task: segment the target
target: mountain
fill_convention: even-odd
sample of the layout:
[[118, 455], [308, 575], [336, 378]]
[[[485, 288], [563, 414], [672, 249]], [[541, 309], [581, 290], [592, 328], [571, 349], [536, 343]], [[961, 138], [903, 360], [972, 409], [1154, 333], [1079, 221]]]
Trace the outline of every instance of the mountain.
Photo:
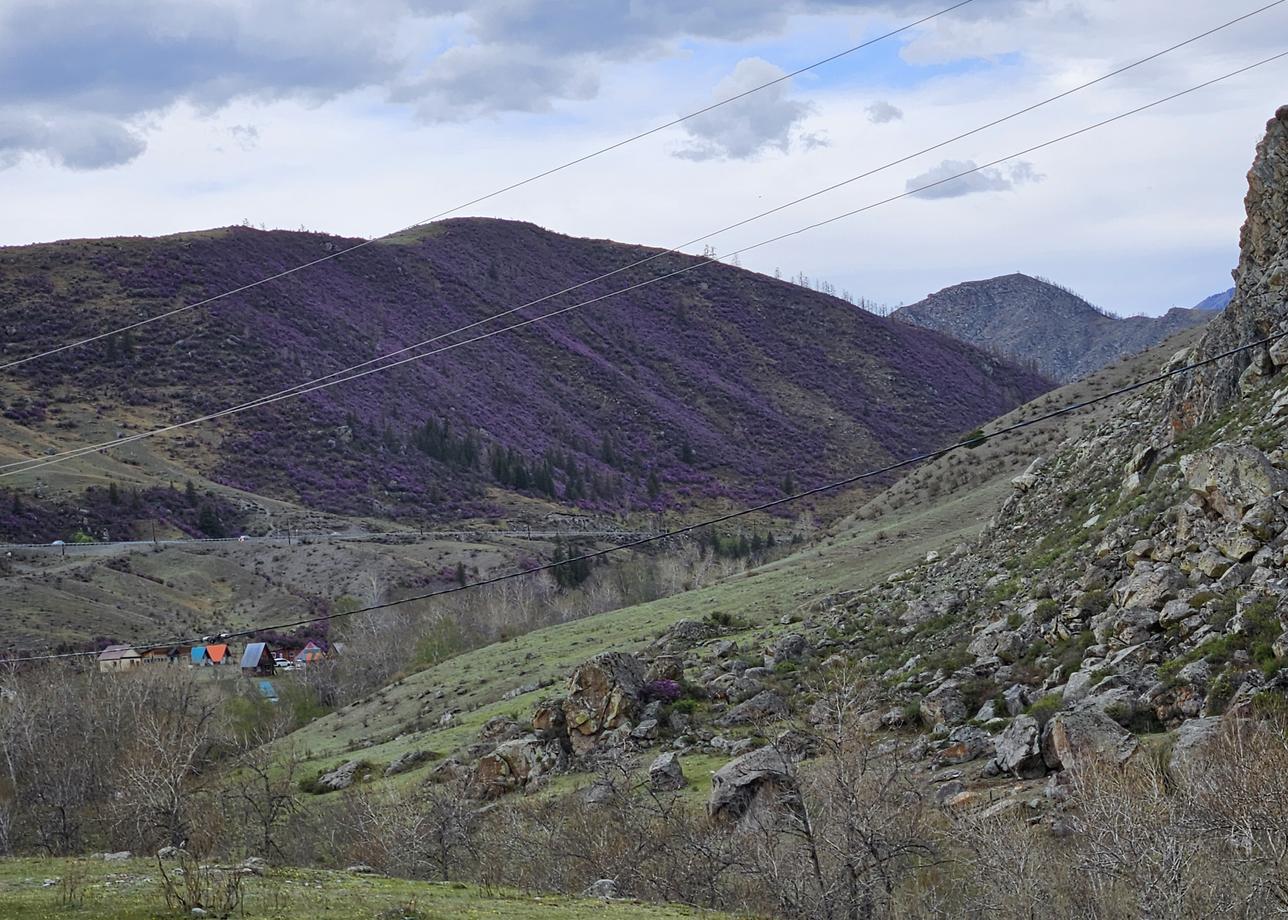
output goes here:
[[1235, 293], [1235, 289], [1231, 288], [1222, 292], [1211, 295], [1195, 305], [1192, 309], [1196, 310], [1213, 311], [1219, 311], [1224, 310], [1231, 301]]
[[895, 311], [893, 318], [926, 328], [931, 328], [1012, 359], [1028, 363], [1054, 379], [1066, 382], [1083, 376], [1122, 357], [1151, 347], [1179, 330], [1208, 321], [1210, 314], [1176, 307], [1160, 317], [1116, 317], [1101, 311], [1069, 290], [1040, 279], [1019, 273], [955, 285]]
[[[380, 373], [114, 452], [116, 460], [141, 468], [160, 454], [171, 467], [139, 485], [144, 505], [161, 505], [185, 470], [227, 489], [333, 513], [410, 520], [527, 514], [559, 506], [601, 513], [644, 512], [782, 495], [783, 489], [935, 447], [1050, 387], [1041, 376], [934, 332], [870, 315], [838, 299], [723, 264], [690, 271], [567, 314]], [[460, 218], [364, 247], [310, 269], [122, 335], [17, 367], [4, 376], [1, 440], [10, 455], [28, 456], [135, 432], [234, 405], [473, 322], [472, 337], [502, 327], [486, 317], [659, 252], [641, 247], [563, 236], [526, 223]], [[164, 237], [73, 241], [0, 250], [0, 324], [8, 330], [4, 356], [16, 358], [201, 299], [360, 242], [321, 234], [232, 228]], [[526, 318], [699, 264], [693, 256], [669, 255], [506, 319]], [[31, 494], [29, 516], [44, 502], [84, 508], [81, 492], [57, 494], [58, 466], [9, 480]], [[112, 474], [97, 472], [87, 481], [106, 491]], [[174, 527], [190, 530], [197, 522], [172, 513]]]
[[[1288, 175], [1288, 106], [1272, 120], [1252, 168], [1235, 297], [1220, 316], [995, 420], [986, 432], [1169, 370], [1172, 379], [923, 464], [805, 550], [756, 569], [664, 600], [556, 626], [435, 664], [295, 732], [294, 749], [310, 750], [322, 797], [349, 764], [398, 776], [414, 756], [428, 780], [459, 783], [462, 799], [487, 799], [507, 839], [591, 841], [585, 822], [606, 835], [662, 794], [676, 793], [674, 840], [711, 855], [714, 870], [686, 894], [703, 905], [756, 905], [768, 916], [1032, 917], [1035, 902], [1053, 905], [1052, 915], [1156, 916], [1159, 874], [1181, 878], [1161, 912], [1173, 917], [1268, 916], [1282, 900], [1288, 696], [1288, 458], [1288, 340], [1195, 365], [1288, 328], [1288, 231], [1281, 216]], [[618, 878], [621, 892], [643, 898], [673, 897], [669, 844], [645, 854], [647, 869]], [[564, 867], [534, 842], [498, 869], [505, 880], [530, 879], [535, 866]], [[561, 823], [528, 803], [555, 792], [580, 820]], [[769, 855], [748, 855], [747, 829], [775, 837]], [[615, 840], [586, 843], [588, 861], [622, 852]], [[621, 784], [604, 778], [603, 762], [625, 765]], [[783, 898], [785, 866], [804, 880]], [[727, 877], [736, 858], [751, 859], [744, 876]], [[1037, 852], [1033, 872], [1015, 866]]]

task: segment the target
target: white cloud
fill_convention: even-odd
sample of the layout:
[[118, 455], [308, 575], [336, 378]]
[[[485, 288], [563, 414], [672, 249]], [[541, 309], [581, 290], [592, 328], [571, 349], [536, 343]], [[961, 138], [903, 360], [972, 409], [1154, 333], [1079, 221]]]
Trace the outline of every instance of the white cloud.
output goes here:
[[907, 180], [905, 189], [916, 197], [926, 199], [954, 198], [977, 193], [995, 191], [1010, 191], [1023, 184], [1041, 181], [1044, 177], [1036, 172], [1030, 162], [1023, 161], [980, 169], [974, 161], [943, 160], [938, 166]]
[[[694, 160], [751, 158], [770, 150], [788, 152], [801, 122], [807, 117], [811, 109], [810, 105], [789, 95], [790, 81], [784, 81], [686, 122], [683, 127], [693, 143], [675, 152], [674, 156]], [[731, 74], [719, 82], [712, 95], [715, 100], [726, 99], [783, 77], [785, 72], [774, 64], [759, 58], [746, 58], [738, 62]], [[812, 134], [802, 138], [803, 145], [809, 148], [827, 144], [822, 137]]]

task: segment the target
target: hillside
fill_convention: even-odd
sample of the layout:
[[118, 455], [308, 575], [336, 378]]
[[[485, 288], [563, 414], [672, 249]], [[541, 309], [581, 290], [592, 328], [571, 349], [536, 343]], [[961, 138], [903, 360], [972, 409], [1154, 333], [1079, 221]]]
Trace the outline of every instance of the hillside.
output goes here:
[[[306, 750], [316, 807], [325, 808], [338, 782], [388, 789], [445, 788], [509, 817], [503, 827], [541, 840], [548, 831], [522, 799], [627, 816], [662, 794], [705, 809], [713, 821], [683, 825], [710, 852], [741, 853], [733, 826], [796, 841], [754, 863], [757, 877], [788, 865], [814, 872], [783, 894], [780, 878], [760, 889], [784, 916], [816, 916], [839, 899], [904, 908], [907, 916], [1030, 916], [1039, 902], [1061, 917], [1091, 906], [1105, 916], [1256, 916], [1270, 913], [1282, 893], [1288, 691], [1288, 382], [1288, 348], [1280, 341], [925, 466], [858, 510], [815, 547], [700, 590], [524, 636], [429, 667], [297, 731], [291, 750]], [[1282, 190], [1288, 186], [1287, 106], [1271, 122], [1251, 173], [1235, 298], [1219, 319], [1017, 409], [1010, 419], [1026, 418], [1288, 329], [1288, 237], [1282, 221]], [[857, 874], [878, 889], [838, 895], [856, 877], [846, 854], [873, 860]], [[647, 867], [628, 876], [631, 891], [658, 890]], [[605, 779], [605, 762], [624, 773], [627, 791]], [[1229, 874], [1233, 834], [1240, 840], [1238, 877]], [[821, 839], [831, 861], [809, 867]], [[1181, 879], [1160, 901], [1163, 875]], [[1185, 869], [1171, 869], [1179, 851], [1190, 854]]]
[[1070, 291], [1040, 279], [1021, 274], [1015, 274], [955, 285], [895, 311], [893, 317], [915, 325], [935, 330], [1030, 365], [1054, 379], [1068, 382], [1106, 365], [1118, 358], [1141, 351], [1185, 328], [1207, 322], [1211, 313], [1194, 309], [1174, 308], [1161, 317], [1115, 317], [1104, 313]]
[[[27, 520], [0, 519], [12, 535], [51, 536], [39, 513], [64, 521], [83, 507], [85, 486], [110, 487], [108, 463], [172, 465], [168, 474], [133, 483], [139, 489], [171, 486], [185, 471], [244, 493], [320, 511], [410, 521], [549, 512], [552, 503], [604, 514], [655, 511], [780, 495], [787, 471], [797, 484], [933, 447], [1046, 389], [1043, 378], [939, 335], [872, 316], [834, 298], [729, 266], [694, 271], [535, 325], [357, 381], [117, 451], [111, 460], [90, 459], [9, 479], [28, 499]], [[288, 278], [103, 342], [15, 368], [3, 380], [4, 460], [114, 437], [228, 406], [453, 329], [655, 253], [640, 247], [566, 237], [527, 224], [462, 218], [373, 245]], [[0, 321], [10, 330], [3, 354], [14, 358], [232, 287], [356, 242], [318, 234], [233, 228], [164, 238], [75, 241], [0, 250]], [[670, 256], [523, 313], [527, 317], [698, 262], [690, 256]]]

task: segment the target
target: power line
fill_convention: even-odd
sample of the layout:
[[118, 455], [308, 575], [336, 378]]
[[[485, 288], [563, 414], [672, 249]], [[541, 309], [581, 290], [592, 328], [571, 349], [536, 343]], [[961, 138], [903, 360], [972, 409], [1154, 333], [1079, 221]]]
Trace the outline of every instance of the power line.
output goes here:
[[[256, 398], [223, 411], [231, 413], [255, 407], [329, 379], [351, 373], [424, 347], [578, 290], [667, 256], [679, 254], [683, 249], [741, 227], [908, 162], [916, 158], [1012, 120], [1148, 63], [1282, 4], [1288, 0], [1274, 0], [1272, 2], [1147, 56], [1004, 116], [904, 156], [687, 241], [560, 290], [435, 336], [270, 394]], [[23, 461], [0, 465], [0, 470], [22, 465]]]
[[371, 238], [252, 282], [135, 322], [0, 365], [0, 372], [46, 357], [73, 349], [195, 309], [280, 279], [414, 229], [538, 181], [705, 114], [833, 62], [885, 40], [899, 35], [970, 4], [975, 0], [959, 0], [959, 2], [900, 27], [833, 54], [766, 82], [538, 173], [467, 201], [409, 225], [381, 236]]
[[[1205, 367], [1237, 354], [1268, 345], [1288, 336], [1288, 332], [1280, 332], [1187, 365], [1168, 370], [1101, 395], [1079, 401], [1026, 420], [1021, 420], [984, 434], [972, 436], [936, 450], [922, 453], [887, 465], [789, 495], [621, 544], [536, 566], [361, 608], [249, 629], [221, 632], [214, 635], [126, 646], [134, 650], [250, 637], [258, 633], [273, 632], [370, 613], [488, 586], [541, 573], [574, 563], [594, 560], [616, 553], [688, 534], [692, 532], [845, 487], [941, 457], [964, 448], [974, 448], [985, 442], [1131, 393], [1167, 379]], [[71, 659], [97, 655], [97, 651], [81, 651], [0, 659], [0, 664]]]
[[595, 297], [425, 352], [405, 357], [393, 362], [334, 379], [327, 378], [245, 404], [114, 440], [67, 450], [59, 454], [10, 462], [0, 466], [0, 478], [21, 474], [115, 447], [125, 446], [150, 437], [301, 396], [430, 357], [558, 316], [722, 261], [933, 189], [1103, 127], [1193, 93], [1288, 56], [1285, 51], [1156, 100], [1016, 152], [904, 191], [900, 193], [778, 235], [724, 254], [704, 258], [694, 263]]

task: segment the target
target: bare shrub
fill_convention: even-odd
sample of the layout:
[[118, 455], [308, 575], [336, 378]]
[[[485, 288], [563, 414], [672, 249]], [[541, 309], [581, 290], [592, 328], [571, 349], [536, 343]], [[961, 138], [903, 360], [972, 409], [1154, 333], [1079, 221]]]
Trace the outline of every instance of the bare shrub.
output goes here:
[[206, 865], [188, 852], [180, 852], [177, 866], [167, 867], [166, 861], [157, 858], [158, 882], [164, 902], [168, 910], [192, 914], [199, 911], [204, 915], [226, 918], [232, 916], [243, 903], [242, 869]]

